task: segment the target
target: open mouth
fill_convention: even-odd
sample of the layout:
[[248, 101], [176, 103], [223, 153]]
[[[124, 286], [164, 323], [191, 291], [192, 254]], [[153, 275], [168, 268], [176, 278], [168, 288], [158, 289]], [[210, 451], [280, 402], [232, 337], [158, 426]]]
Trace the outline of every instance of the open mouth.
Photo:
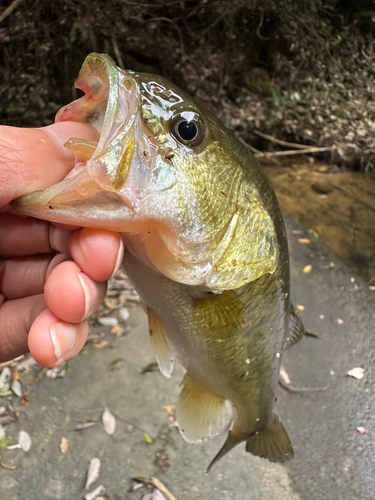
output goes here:
[[127, 230], [133, 212], [131, 199], [127, 196], [125, 187], [134, 154], [134, 124], [139, 101], [139, 93], [138, 86], [131, 74], [116, 67], [115, 62], [107, 55], [92, 53], [85, 60], [74, 86], [84, 91], [84, 96], [63, 108], [57, 113], [56, 122], [67, 121], [77, 121], [89, 123], [100, 132], [100, 140], [95, 143], [73, 138], [64, 145], [74, 152], [76, 157], [75, 167], [64, 180], [44, 190], [26, 194], [12, 202], [13, 209], [18, 213], [57, 222], [88, 227], [100, 227], [120, 231]]

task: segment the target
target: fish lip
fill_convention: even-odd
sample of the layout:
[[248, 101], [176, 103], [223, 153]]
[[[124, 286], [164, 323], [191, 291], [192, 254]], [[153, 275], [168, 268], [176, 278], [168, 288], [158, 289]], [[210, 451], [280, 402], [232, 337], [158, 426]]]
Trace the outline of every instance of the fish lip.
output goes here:
[[[124, 216], [127, 220], [133, 212], [132, 201], [123, 193], [117, 193], [113, 185], [113, 180], [116, 174], [117, 161], [106, 162], [114, 156], [111, 152], [112, 142], [117, 139], [118, 161], [121, 157], [121, 138], [131, 135], [131, 127], [135, 119], [139, 95], [138, 85], [131, 71], [125, 71], [118, 68], [112, 58], [104, 54], [94, 53], [87, 55], [74, 85], [85, 93], [81, 98], [60, 109], [56, 116], [55, 122], [70, 121], [78, 121], [91, 124], [97, 129], [100, 135], [99, 141], [92, 157], [86, 164], [82, 163], [77, 164], [67, 175], [64, 180], [45, 189], [23, 195], [12, 202], [12, 208], [18, 213], [57, 222], [66, 222], [67, 216], [72, 224], [73, 208], [76, 212], [75, 217], [75, 225], [93, 226], [97, 227], [98, 221], [90, 222], [87, 218], [87, 208], [84, 219], [80, 217], [80, 213], [77, 209], [77, 190], [83, 193], [82, 185], [91, 185], [91, 192], [96, 194], [102, 191], [111, 192], [107, 199], [115, 200], [114, 210], [118, 210], [121, 201], [124, 208]], [[61, 199], [67, 200], [63, 208], [59, 210]], [[70, 188], [72, 201], [69, 201], [69, 193], [64, 190]], [[70, 202], [72, 206], [68, 216], [66, 211]], [[112, 215], [107, 211], [107, 216]]]

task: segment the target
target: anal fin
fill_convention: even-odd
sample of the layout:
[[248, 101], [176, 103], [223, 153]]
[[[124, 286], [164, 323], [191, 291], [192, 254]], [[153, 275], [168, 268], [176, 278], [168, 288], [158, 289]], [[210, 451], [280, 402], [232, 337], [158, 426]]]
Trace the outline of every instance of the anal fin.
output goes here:
[[177, 421], [179, 425], [180, 431], [185, 440], [190, 443], [198, 443], [208, 437], [213, 437], [221, 432], [227, 423], [227, 407], [224, 399], [213, 394], [200, 386], [186, 373], [183, 380], [183, 387], [181, 391], [179, 401], [176, 410]]
[[174, 359], [172, 353], [172, 347], [166, 333], [164, 325], [161, 319], [157, 316], [153, 310], [147, 307], [147, 312], [149, 324], [150, 339], [153, 350], [159, 366], [160, 371], [167, 377], [170, 378], [173, 368]]
[[266, 458], [272, 462], [285, 462], [294, 457], [293, 449], [288, 436], [284, 428], [277, 415], [274, 415], [273, 422], [263, 429], [251, 435], [246, 441], [246, 451], [262, 458]]

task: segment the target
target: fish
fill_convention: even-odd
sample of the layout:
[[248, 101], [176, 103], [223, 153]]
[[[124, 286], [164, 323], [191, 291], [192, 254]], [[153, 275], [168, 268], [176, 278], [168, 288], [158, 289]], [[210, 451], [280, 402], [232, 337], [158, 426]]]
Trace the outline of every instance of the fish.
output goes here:
[[111, 230], [121, 233], [126, 247], [123, 266], [146, 308], [151, 342], [160, 370], [167, 377], [171, 377], [175, 359], [186, 369], [175, 414], [180, 431], [186, 442], [197, 443], [227, 431], [227, 439], [207, 469], [243, 441], [247, 452], [273, 462], [285, 462], [293, 457], [293, 449], [288, 435], [275, 410], [275, 391], [278, 381], [282, 353], [305, 335], [304, 326], [290, 303], [289, 260], [285, 226], [275, 194], [266, 175], [248, 147], [242, 142], [209, 111], [172, 83], [160, 76], [120, 69], [108, 55], [92, 53], [85, 59], [75, 84], [85, 95], [57, 112], [56, 122], [69, 121], [89, 122], [98, 130], [100, 137], [97, 144], [73, 137], [64, 145], [76, 155], [75, 167], [64, 180], [43, 190], [26, 194], [11, 203], [17, 213], [60, 223]]

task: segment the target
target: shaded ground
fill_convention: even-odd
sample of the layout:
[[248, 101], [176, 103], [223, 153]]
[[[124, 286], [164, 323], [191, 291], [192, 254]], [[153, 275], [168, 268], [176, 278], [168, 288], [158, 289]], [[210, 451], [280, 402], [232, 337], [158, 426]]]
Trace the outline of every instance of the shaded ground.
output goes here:
[[[178, 366], [170, 381], [157, 372], [140, 373], [140, 369], [154, 360], [149, 343], [145, 318], [138, 306], [130, 305], [130, 333], [121, 337], [107, 333], [104, 339], [110, 343], [97, 350], [90, 344], [84, 354], [70, 362], [65, 377], [52, 380], [45, 377], [29, 389], [30, 406], [21, 406], [18, 397], [11, 402], [23, 418], [20, 423], [7, 425], [7, 435], [12, 444], [16, 441], [19, 428], [29, 432], [33, 441], [30, 451], [8, 450], [1, 451], [1, 462], [20, 467], [16, 470], [0, 469], [0, 496], [7, 500], [83, 499], [86, 473], [90, 459], [96, 455], [102, 462], [100, 478], [92, 487], [102, 484], [106, 487], [105, 498], [110, 500], [141, 499], [145, 490], [129, 492], [134, 476], [156, 476], [164, 482], [179, 500], [197, 500], [213, 498], [232, 500], [343, 500], [369, 500], [374, 498], [375, 486], [374, 468], [375, 452], [374, 338], [375, 306], [374, 296], [361, 281], [353, 277], [332, 254], [315, 239], [309, 244], [299, 244], [298, 239], [310, 237], [288, 216], [287, 221], [292, 258], [292, 297], [296, 305], [303, 306], [302, 316], [308, 329], [319, 332], [319, 339], [306, 339], [286, 353], [284, 363], [295, 386], [328, 386], [327, 391], [299, 394], [279, 390], [277, 408], [291, 438], [295, 451], [295, 459], [284, 465], [272, 464], [247, 454], [241, 445], [218, 463], [208, 476], [203, 472], [224, 438], [219, 437], [200, 446], [187, 445], [180, 436], [163, 406], [174, 404], [177, 399], [182, 372]], [[99, 421], [106, 406], [117, 418], [117, 428], [114, 435], [108, 437]], [[346, 375], [354, 367], [364, 367], [364, 376], [360, 381]], [[76, 426], [89, 420], [98, 421], [96, 425], [80, 433], [75, 431]], [[58, 450], [62, 436], [68, 438], [70, 445], [65, 455]], [[356, 429], [360, 425], [367, 430], [362, 436]], [[95, 326], [94, 332], [104, 332], [104, 326]], [[307, 265], [312, 265], [310, 273], [303, 272]], [[37, 376], [34, 371], [21, 378]], [[0, 399], [0, 406], [8, 404], [5, 399]]]

